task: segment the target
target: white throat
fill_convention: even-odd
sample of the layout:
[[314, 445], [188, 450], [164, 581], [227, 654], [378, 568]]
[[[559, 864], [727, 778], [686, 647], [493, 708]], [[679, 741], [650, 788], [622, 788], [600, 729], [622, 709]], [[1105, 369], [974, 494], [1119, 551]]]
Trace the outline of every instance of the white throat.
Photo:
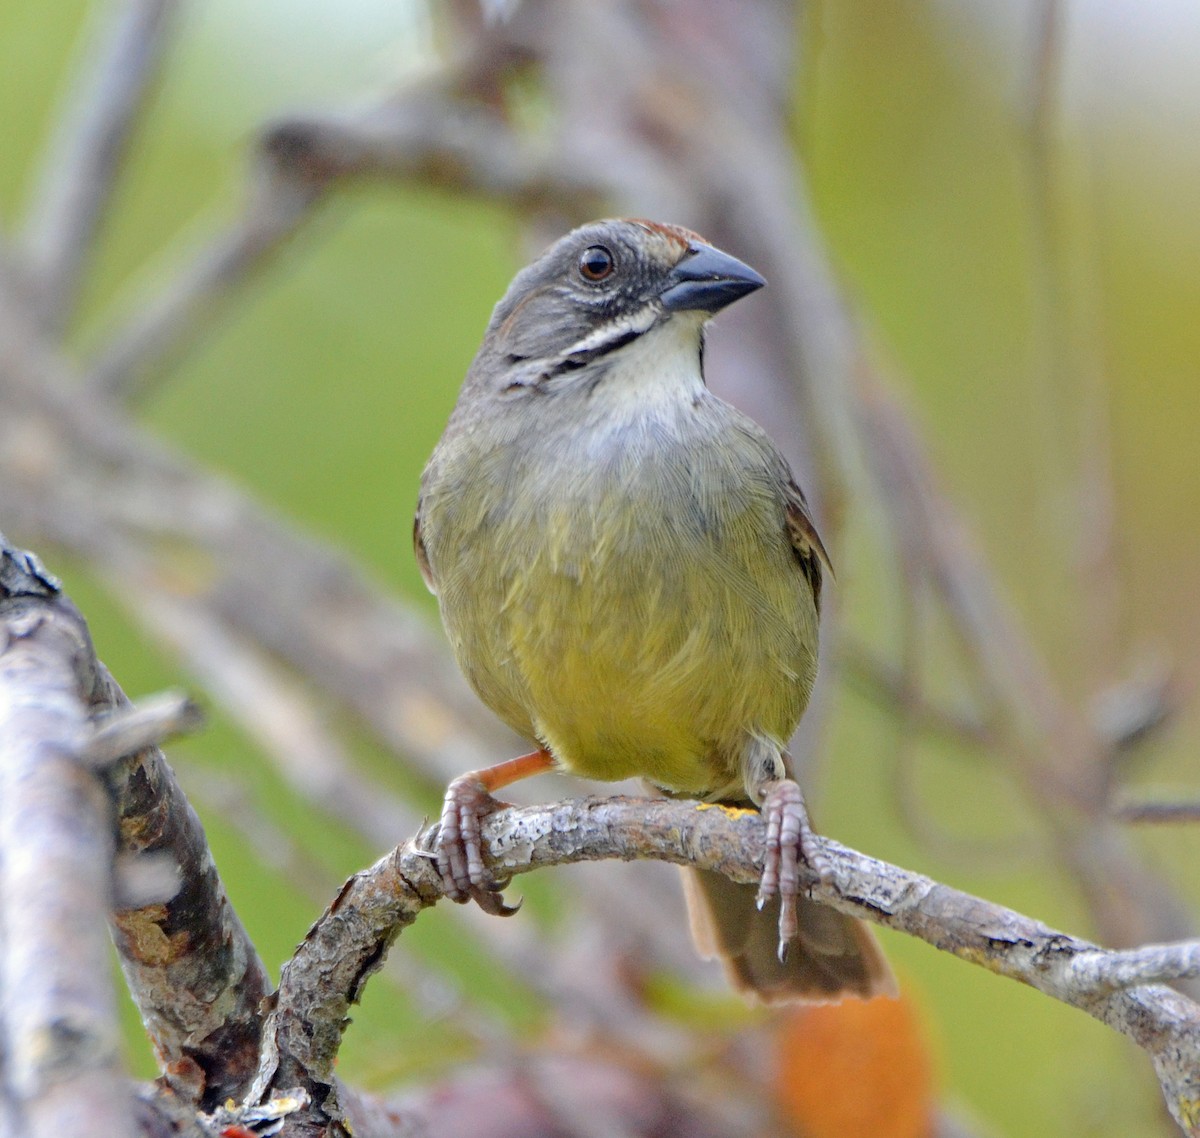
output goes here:
[[604, 407], [609, 414], [631, 413], [672, 404], [691, 403], [704, 389], [700, 360], [700, 337], [705, 315], [690, 312], [675, 314], [656, 325], [611, 355], [604, 377], [590, 393], [590, 401]]

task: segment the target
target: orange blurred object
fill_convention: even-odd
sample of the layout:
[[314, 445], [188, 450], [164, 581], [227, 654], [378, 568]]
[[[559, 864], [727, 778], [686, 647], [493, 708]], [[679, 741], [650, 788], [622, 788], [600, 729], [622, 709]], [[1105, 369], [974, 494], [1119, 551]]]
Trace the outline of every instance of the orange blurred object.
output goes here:
[[934, 1078], [928, 1044], [912, 1001], [903, 995], [897, 999], [847, 1000], [839, 1004], [796, 1006], [780, 1019], [775, 1090], [783, 1112], [805, 1138], [931, 1138], [934, 1133]]

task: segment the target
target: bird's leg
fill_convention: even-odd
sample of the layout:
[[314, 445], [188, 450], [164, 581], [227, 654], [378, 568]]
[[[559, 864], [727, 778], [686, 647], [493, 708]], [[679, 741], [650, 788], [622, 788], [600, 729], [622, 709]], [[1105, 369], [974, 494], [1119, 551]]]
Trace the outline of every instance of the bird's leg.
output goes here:
[[747, 791], [760, 808], [767, 826], [763, 868], [757, 900], [760, 910], [777, 894], [780, 899], [779, 937], [778, 953], [781, 961], [785, 959], [789, 944], [798, 934], [796, 899], [799, 891], [799, 865], [802, 860], [824, 885], [833, 883], [833, 870], [812, 829], [801, 789], [795, 780], [789, 777], [784, 754], [762, 740], [755, 739], [747, 750], [744, 770]]
[[473, 898], [487, 911], [499, 915], [507, 915], [517, 910], [504, 904], [494, 880], [482, 861], [481, 822], [498, 807], [491, 793], [524, 778], [553, 769], [554, 761], [548, 750], [541, 749], [481, 770], [471, 771], [455, 778], [447, 787], [435, 849], [437, 866], [447, 897], [462, 904]]

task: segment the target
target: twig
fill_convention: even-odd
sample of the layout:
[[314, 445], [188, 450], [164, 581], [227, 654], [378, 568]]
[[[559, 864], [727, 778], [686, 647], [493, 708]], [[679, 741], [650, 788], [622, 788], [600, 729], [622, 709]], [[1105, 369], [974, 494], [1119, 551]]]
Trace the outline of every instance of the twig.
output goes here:
[[[1043, 441], [1053, 462], [1065, 459], [1075, 467], [1069, 474], [1076, 514], [1063, 529], [1075, 543], [1070, 555], [1081, 584], [1078, 634], [1080, 670], [1094, 687], [1109, 682], [1119, 666], [1122, 593], [1117, 550], [1118, 535], [1109, 400], [1104, 361], [1105, 324], [1099, 291], [1104, 275], [1097, 254], [1096, 202], [1084, 198], [1089, 185], [1078, 186], [1083, 218], [1077, 251], [1071, 247], [1067, 205], [1061, 198], [1068, 190], [1063, 152], [1061, 112], [1068, 37], [1068, 10], [1063, 0], [1040, 0], [1033, 10], [1034, 27], [1026, 118], [1029, 184], [1037, 303], [1033, 309], [1042, 352], [1038, 392], [1060, 392], [1056, 417]], [[1116, 752], [1109, 752], [1109, 761], [1098, 773], [1111, 776]], [[1077, 439], [1065, 440], [1064, 429], [1078, 431]]]
[[91, 767], [101, 768], [152, 746], [158, 746], [172, 736], [197, 730], [203, 725], [203, 714], [199, 706], [183, 693], [165, 692], [141, 701], [96, 723], [90, 737], [82, 746], [78, 757]]
[[[835, 885], [805, 881], [812, 896], [845, 913], [913, 935], [946, 952], [1023, 983], [1082, 1010], [1124, 1034], [1148, 1052], [1156, 1068], [1170, 1110], [1186, 1134], [1200, 1135], [1200, 1121], [1191, 1105], [1200, 1099], [1200, 1006], [1159, 983], [1197, 972], [1200, 945], [1152, 946], [1134, 953], [1109, 952], [1007, 909], [826, 840], [823, 847], [835, 867]], [[283, 970], [277, 1003], [264, 1030], [270, 1040], [253, 1096], [290, 1086], [304, 1087], [327, 1117], [339, 1117], [332, 1067], [349, 1010], [395, 937], [443, 894], [427, 851], [427, 836], [420, 836], [350, 879]], [[763, 826], [759, 814], [675, 801], [616, 798], [578, 800], [540, 807], [506, 808], [489, 817], [483, 828], [488, 862], [501, 877], [583, 860], [650, 857], [705, 868], [749, 884], [761, 873]]]
[[1129, 801], [1118, 804], [1114, 811], [1114, 816], [1123, 822], [1149, 824], [1171, 824], [1192, 823], [1200, 821], [1200, 800], [1193, 799], [1176, 801]]
[[848, 682], [881, 704], [911, 715], [914, 727], [937, 735], [947, 740], [972, 749], [994, 746], [997, 742], [996, 729], [974, 709], [959, 708], [936, 702], [923, 692], [914, 691], [905, 681], [902, 670], [875, 655], [863, 645], [848, 642], [843, 649], [844, 674]]
[[70, 108], [61, 117], [34, 198], [33, 214], [27, 225], [23, 245], [34, 279], [37, 312], [49, 330], [58, 330], [68, 321], [79, 289], [82, 268], [114, 188], [131, 133], [161, 59], [182, 0], [115, 0], [113, 18], [73, 94]]
[[[231, 630], [206, 604], [168, 591], [148, 567], [136, 569], [129, 563], [119, 577], [139, 579], [130, 615], [144, 623], [183, 663], [263, 751], [286, 782], [306, 798], [364, 838], [373, 851], [387, 847], [415, 825], [420, 815], [395, 793], [363, 775], [313, 704], [315, 698], [252, 642]], [[114, 587], [114, 594], [122, 597], [122, 589]]]
[[602, 199], [592, 179], [573, 178], [536, 151], [498, 116], [450, 98], [446, 89], [459, 81], [453, 78], [415, 90], [356, 116], [297, 118], [269, 126], [260, 137], [245, 210], [226, 232], [215, 237], [165, 288], [160, 283], [135, 307], [136, 314], [96, 356], [85, 381], [94, 392], [126, 400], [146, 392], [168, 363], [177, 361], [202, 328], [210, 325], [217, 306], [227, 301], [305, 221], [335, 179], [383, 177], [496, 196], [525, 209], [565, 203], [576, 216]]

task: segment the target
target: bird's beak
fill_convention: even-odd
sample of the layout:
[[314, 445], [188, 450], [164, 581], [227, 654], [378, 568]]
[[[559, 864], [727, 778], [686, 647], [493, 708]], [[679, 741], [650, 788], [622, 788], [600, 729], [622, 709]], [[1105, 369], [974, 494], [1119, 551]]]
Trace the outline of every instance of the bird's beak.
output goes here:
[[707, 244], [693, 242], [667, 277], [666, 287], [659, 298], [667, 311], [699, 310], [712, 314], [766, 284], [763, 277], [741, 261]]

